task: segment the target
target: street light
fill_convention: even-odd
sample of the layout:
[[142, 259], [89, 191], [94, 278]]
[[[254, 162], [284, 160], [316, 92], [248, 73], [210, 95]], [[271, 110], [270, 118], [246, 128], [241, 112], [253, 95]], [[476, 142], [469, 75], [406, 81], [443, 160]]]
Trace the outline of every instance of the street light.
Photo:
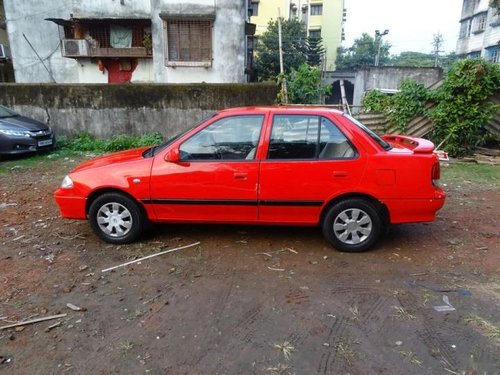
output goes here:
[[382, 33], [378, 30], [375, 31], [375, 38], [376, 42], [378, 39], [378, 48], [377, 53], [375, 59], [375, 66], [379, 66], [380, 52], [381, 49], [382, 37], [388, 34], [389, 32], [388, 28], [387, 30], [386, 28]]

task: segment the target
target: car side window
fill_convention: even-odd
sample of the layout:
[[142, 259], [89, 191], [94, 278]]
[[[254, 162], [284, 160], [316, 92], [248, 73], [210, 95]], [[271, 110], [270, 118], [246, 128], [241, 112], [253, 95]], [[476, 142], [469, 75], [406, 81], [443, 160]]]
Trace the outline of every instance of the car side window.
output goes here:
[[180, 145], [180, 150], [181, 160], [253, 160], [255, 157], [255, 151], [258, 144], [264, 116], [262, 115], [246, 115], [227, 117], [216, 121], [197, 133]]
[[336, 125], [332, 123], [329, 119], [322, 117], [321, 120], [321, 125], [319, 151], [319, 160], [346, 159], [357, 157], [357, 153], [355, 149], [344, 134], [339, 129]]
[[268, 159], [315, 159], [317, 155], [319, 128], [320, 120], [319, 116], [289, 115], [274, 115], [273, 120], [271, 138], [269, 145]]

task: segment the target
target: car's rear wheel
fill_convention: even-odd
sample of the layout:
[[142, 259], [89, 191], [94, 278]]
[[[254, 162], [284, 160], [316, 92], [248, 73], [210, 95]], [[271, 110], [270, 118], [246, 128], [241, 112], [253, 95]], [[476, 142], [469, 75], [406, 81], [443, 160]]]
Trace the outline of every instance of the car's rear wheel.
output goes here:
[[382, 226], [382, 221], [381, 216], [373, 204], [365, 200], [356, 198], [341, 201], [332, 206], [326, 214], [322, 223], [322, 229], [325, 237], [332, 246], [341, 251], [350, 252], [359, 252], [367, 250], [373, 246], [380, 237]]
[[146, 220], [142, 209], [136, 201], [120, 193], [105, 193], [95, 199], [92, 203], [89, 209], [89, 222], [94, 232], [105, 241], [114, 244], [123, 244], [132, 242], [139, 238], [142, 232]]

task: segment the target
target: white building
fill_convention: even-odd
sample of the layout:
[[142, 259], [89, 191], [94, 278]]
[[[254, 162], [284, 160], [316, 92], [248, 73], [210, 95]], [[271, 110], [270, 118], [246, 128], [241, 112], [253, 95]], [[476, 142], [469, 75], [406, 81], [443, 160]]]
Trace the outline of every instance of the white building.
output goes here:
[[17, 82], [100, 83], [129, 82], [182, 83], [198, 82], [217, 83], [230, 83], [245, 82], [246, 45], [245, 36], [247, 13], [247, 0], [106, 0], [65, 1], [53, 0], [4, 0], [7, 28]]
[[500, 63], [500, 16], [495, 9], [489, 7], [489, 0], [464, 0], [463, 3], [460, 25], [460, 32], [456, 52], [460, 57], [469, 58], [482, 57], [489, 61]]

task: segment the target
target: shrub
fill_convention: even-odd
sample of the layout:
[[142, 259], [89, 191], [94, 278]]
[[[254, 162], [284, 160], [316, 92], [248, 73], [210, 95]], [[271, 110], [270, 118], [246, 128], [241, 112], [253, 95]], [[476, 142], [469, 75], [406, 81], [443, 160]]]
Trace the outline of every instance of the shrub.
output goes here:
[[436, 142], [444, 141], [443, 148], [453, 156], [462, 156], [472, 153], [476, 146], [484, 143], [487, 139], [486, 124], [491, 120], [500, 107], [488, 100], [495, 91], [500, 89], [500, 66], [496, 64], [487, 62], [482, 59], [464, 59], [454, 65], [445, 79], [443, 84], [433, 97], [437, 103], [436, 107], [431, 111], [430, 116], [434, 123], [434, 130], [431, 138]]

